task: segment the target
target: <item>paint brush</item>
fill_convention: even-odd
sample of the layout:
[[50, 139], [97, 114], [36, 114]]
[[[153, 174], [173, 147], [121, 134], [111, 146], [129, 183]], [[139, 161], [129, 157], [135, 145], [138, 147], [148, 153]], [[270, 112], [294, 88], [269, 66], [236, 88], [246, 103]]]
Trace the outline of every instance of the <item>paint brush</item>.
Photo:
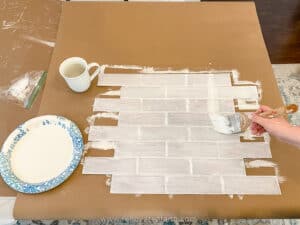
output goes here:
[[[210, 118], [214, 128], [217, 132], [224, 134], [233, 134], [238, 133], [245, 132], [252, 122], [250, 118], [244, 113], [233, 113], [235, 114], [226, 115], [214, 114], [210, 115]], [[260, 113], [259, 116], [270, 119], [282, 116], [286, 116], [288, 114], [294, 113], [298, 111], [298, 106], [294, 104], [290, 104], [290, 105], [283, 106], [278, 108]]]

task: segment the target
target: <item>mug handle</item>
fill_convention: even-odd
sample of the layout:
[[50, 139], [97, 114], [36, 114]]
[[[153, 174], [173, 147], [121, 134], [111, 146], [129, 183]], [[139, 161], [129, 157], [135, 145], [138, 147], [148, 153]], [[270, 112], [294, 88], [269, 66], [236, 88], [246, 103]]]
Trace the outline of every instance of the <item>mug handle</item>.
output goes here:
[[97, 63], [94, 62], [87, 65], [88, 72], [92, 67], [97, 67], [97, 68], [94, 72], [94, 73], [90, 75], [90, 81], [93, 81], [96, 76], [100, 73], [100, 65]]

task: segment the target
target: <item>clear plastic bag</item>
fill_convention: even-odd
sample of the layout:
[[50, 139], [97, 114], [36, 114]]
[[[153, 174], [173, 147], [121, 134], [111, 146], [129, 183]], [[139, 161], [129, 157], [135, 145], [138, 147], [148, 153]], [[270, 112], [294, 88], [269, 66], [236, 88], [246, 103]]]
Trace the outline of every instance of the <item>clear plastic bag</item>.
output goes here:
[[47, 73], [44, 71], [31, 71], [13, 80], [9, 86], [1, 87], [0, 88], [0, 99], [6, 100], [10, 102], [14, 103], [28, 109], [31, 108], [32, 105], [34, 101], [44, 84], [46, 79]]

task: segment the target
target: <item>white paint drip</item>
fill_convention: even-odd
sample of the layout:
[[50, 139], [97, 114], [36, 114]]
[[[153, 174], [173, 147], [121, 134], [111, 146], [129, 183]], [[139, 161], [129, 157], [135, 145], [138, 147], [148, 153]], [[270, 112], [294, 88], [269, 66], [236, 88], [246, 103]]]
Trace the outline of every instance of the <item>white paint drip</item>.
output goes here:
[[109, 150], [114, 149], [116, 148], [116, 144], [115, 142], [105, 141], [98, 141], [94, 142], [89, 142], [86, 144], [85, 145], [84, 149], [86, 150], [90, 149], [94, 149]]
[[269, 167], [274, 168], [276, 177], [277, 177], [279, 183], [282, 183], [286, 181], [287, 179], [284, 177], [280, 176], [280, 173], [279, 168], [277, 164], [273, 162], [265, 160], [252, 160], [254, 161], [245, 162], [245, 167], [248, 168], [264, 168]]
[[111, 96], [120, 96], [120, 90], [109, 90], [105, 92], [100, 94], [100, 95]]
[[89, 131], [90, 127], [86, 127], [84, 130], [85, 133], [88, 134], [89, 134]]
[[239, 199], [239, 200], [243, 200], [244, 196], [245, 195], [237, 195]]
[[106, 179], [106, 183], [105, 181], [106, 186], [111, 186], [111, 178]]
[[105, 118], [114, 119], [112, 120], [117, 120], [119, 119], [119, 115], [115, 113], [107, 112], [100, 112], [102, 113], [98, 113], [91, 116], [87, 117], [87, 119], [86, 119], [90, 126], [93, 125], [94, 125], [94, 123], [96, 119]]
[[31, 41], [37, 43], [45, 45], [53, 48], [54, 46], [55, 48], [55, 42], [48, 41], [44, 40], [31, 36], [24, 35], [23, 38]]

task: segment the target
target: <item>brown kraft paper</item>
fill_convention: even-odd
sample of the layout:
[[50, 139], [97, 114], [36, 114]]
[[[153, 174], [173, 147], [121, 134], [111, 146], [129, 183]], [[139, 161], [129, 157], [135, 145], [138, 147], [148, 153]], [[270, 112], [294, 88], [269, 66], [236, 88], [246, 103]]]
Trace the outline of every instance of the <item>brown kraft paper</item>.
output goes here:
[[[253, 81], [260, 80], [263, 88], [263, 103], [274, 107], [283, 104], [277, 87], [260, 28], [254, 4], [249, 2], [227, 3], [112, 3], [64, 2], [56, 45], [50, 66], [49, 73], [40, 108], [39, 115], [55, 114], [64, 116], [76, 122], [83, 133], [87, 125], [86, 118], [92, 114], [92, 107], [95, 96], [106, 91], [104, 87], [96, 87], [96, 80], [88, 91], [82, 94], [75, 93], [68, 89], [63, 79], [59, 76], [58, 69], [60, 63], [67, 57], [78, 56], [85, 58], [89, 62], [95, 61], [101, 64], [122, 64], [152, 66], [162, 69], [181, 69], [188, 68], [192, 70], [226, 70], [237, 69], [240, 73], [240, 79]], [[300, 150], [282, 143], [272, 138], [271, 145], [274, 162], [279, 163], [281, 175], [288, 179], [281, 186], [282, 196], [264, 196], [260, 195], [246, 196], [241, 201], [236, 197], [232, 199], [225, 195], [177, 195], [170, 199], [167, 195], [145, 195], [138, 197], [132, 195], [110, 194], [109, 189], [105, 184], [106, 177], [101, 175], [81, 175], [82, 166], [62, 185], [46, 193], [35, 195], [18, 194], [14, 214], [15, 218], [30, 219], [77, 218], [122, 217], [176, 216], [195, 216], [203, 218], [271, 218], [296, 217], [300, 215], [300, 163]], [[112, 155], [113, 151], [104, 151], [90, 150], [88, 155]], [[85, 142], [88, 135], [84, 134]]]

